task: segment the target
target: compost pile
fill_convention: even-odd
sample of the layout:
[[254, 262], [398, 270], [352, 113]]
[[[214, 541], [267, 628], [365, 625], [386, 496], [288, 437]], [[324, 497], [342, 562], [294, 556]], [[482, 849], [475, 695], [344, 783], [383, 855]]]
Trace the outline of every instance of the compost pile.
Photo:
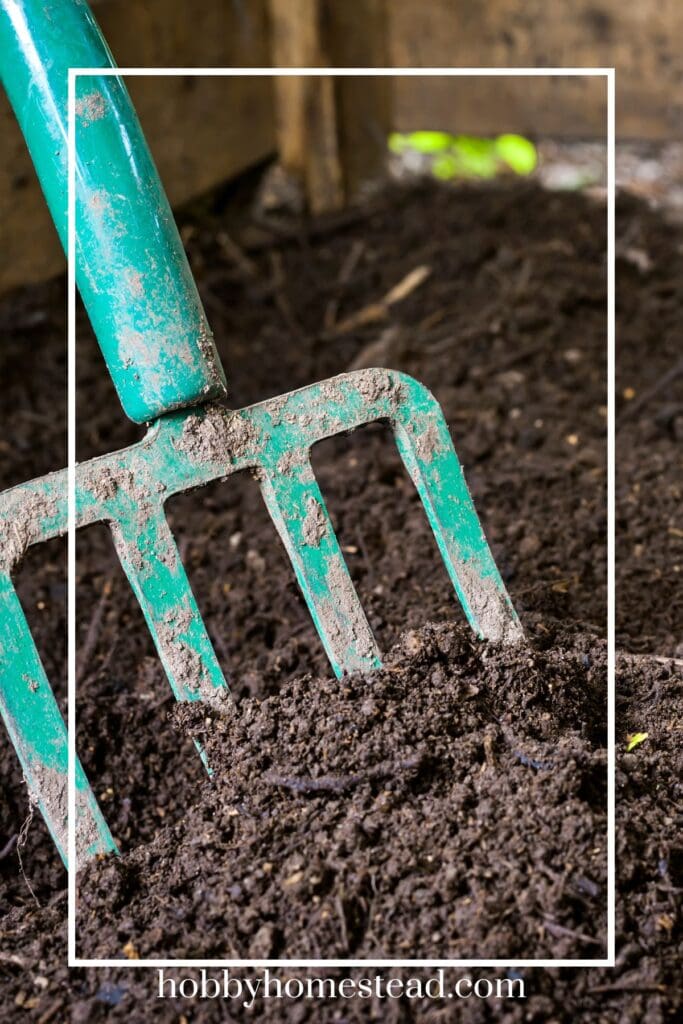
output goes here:
[[[94, 956], [602, 956], [605, 936], [605, 211], [588, 198], [506, 186], [455, 190], [432, 186], [390, 191], [362, 210], [306, 225], [273, 218], [238, 219], [232, 196], [213, 196], [183, 217], [183, 234], [231, 382], [231, 403], [237, 407], [355, 367], [384, 365], [411, 373], [432, 388], [443, 407], [491, 546], [529, 637], [529, 646], [508, 652], [474, 642], [463, 622], [419, 504], [386, 432], [380, 426], [319, 445], [313, 462], [364, 606], [387, 658], [383, 673], [333, 681], [254, 481], [236, 478], [170, 502], [169, 513], [202, 612], [237, 699], [225, 716], [173, 708], [141, 616], [116, 564], [105, 528], [86, 530], [79, 544], [79, 751], [124, 856], [80, 875], [79, 953]], [[682, 855], [675, 842], [681, 759], [673, 728], [681, 708], [681, 675], [676, 658], [681, 624], [679, 565], [681, 378], [657, 384], [676, 363], [682, 313], [680, 237], [645, 208], [628, 200], [619, 209], [622, 431], [619, 478], [619, 645], [638, 657], [621, 656], [618, 739], [646, 730], [649, 739], [618, 759], [619, 963], [616, 971], [526, 971], [531, 999], [504, 1011], [508, 1020], [587, 1012], [606, 1020], [658, 1020], [674, 1010]], [[10, 749], [2, 745], [0, 973], [18, 1017], [69, 1007], [75, 1019], [136, 1019], [153, 1019], [152, 978], [141, 972], [68, 973], [64, 967], [64, 876], [36, 814], [20, 859], [41, 907], [35, 907], [16, 854], [16, 839], [26, 818], [25, 792]], [[63, 464], [62, 285], [56, 283], [13, 298], [2, 308], [4, 385], [17, 414], [15, 436], [3, 445], [7, 485]], [[49, 674], [58, 685], [63, 657], [63, 546], [58, 541], [30, 552], [19, 589]], [[81, 459], [131, 442], [138, 435], [121, 414], [84, 324], [79, 362]], [[216, 768], [215, 783], [206, 781], [190, 737], [202, 737]], [[41, 369], [29, 389], [22, 363], [29, 345]], [[399, 303], [382, 301], [410, 276], [418, 282]], [[209, 1004], [186, 1009], [189, 1020], [212, 1019]], [[362, 1018], [373, 1004], [347, 1004], [347, 1019]], [[290, 1013], [273, 1002], [263, 1014]]]
[[[505, 654], [477, 644], [465, 630], [442, 626], [407, 633], [380, 674], [342, 680], [299, 678], [264, 700], [245, 698], [230, 712], [207, 717], [206, 709], [184, 707], [178, 717], [203, 743], [217, 776], [197, 791], [195, 804], [179, 823], [123, 859], [85, 873], [80, 910], [93, 956], [115, 955], [130, 942], [147, 956], [167, 952], [221, 957], [430, 956], [437, 943], [451, 956], [466, 956], [473, 944], [486, 956], [520, 955], [531, 944], [546, 951], [599, 946], [604, 903], [605, 844], [600, 838], [605, 772], [602, 720], [605, 666], [602, 647], [570, 654], [520, 649]], [[577, 917], [589, 931], [577, 941]]]

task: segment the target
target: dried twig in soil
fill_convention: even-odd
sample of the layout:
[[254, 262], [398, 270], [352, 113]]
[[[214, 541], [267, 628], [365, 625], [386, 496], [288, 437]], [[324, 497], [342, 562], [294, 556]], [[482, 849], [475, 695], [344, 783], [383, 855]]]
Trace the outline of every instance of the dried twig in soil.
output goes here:
[[421, 265], [411, 271], [386, 293], [383, 298], [364, 307], [340, 322], [334, 327], [332, 334], [336, 336], [349, 333], [359, 327], [364, 326], [384, 320], [388, 315], [389, 309], [406, 298], [414, 291], [429, 277], [432, 271], [431, 266]]
[[0, 852], [0, 862], [11, 854], [18, 840], [18, 834], [13, 834]]
[[305, 332], [293, 312], [288, 298], [286, 284], [286, 277], [281, 253], [277, 249], [268, 253], [271, 270], [273, 292], [276, 306], [287, 326], [295, 337], [301, 340], [305, 338]]
[[244, 277], [252, 280], [259, 277], [259, 272], [256, 263], [249, 258], [243, 250], [225, 230], [217, 232], [217, 241], [222, 251], [229, 261], [241, 271]]
[[82, 682], [93, 653], [97, 646], [103, 618], [112, 588], [112, 580], [106, 580], [102, 588], [100, 598], [95, 607], [87, 630], [85, 640], [77, 658], [76, 680], [77, 685]]
[[336, 294], [328, 303], [324, 314], [323, 321], [325, 330], [329, 331], [333, 329], [336, 323], [340, 299], [339, 293], [347, 283], [352, 275], [366, 248], [366, 244], [364, 240], [355, 239], [342, 265], [338, 276]]
[[653, 398], [661, 391], [683, 374], [683, 358], [681, 360], [660, 377], [652, 386], [644, 391], [627, 406], [620, 414], [618, 418], [618, 426], [632, 418]]
[[266, 772], [262, 778], [268, 783], [280, 787], [289, 789], [296, 793], [306, 794], [330, 792], [340, 794], [357, 785], [367, 782], [393, 778], [402, 772], [419, 770], [426, 762], [423, 754], [400, 761], [376, 765], [363, 772], [350, 775], [338, 776], [326, 775], [315, 778], [309, 777], [288, 776], [272, 771]]
[[29, 812], [20, 830], [16, 846], [17, 856], [22, 877], [37, 908], [41, 908], [40, 902], [26, 874], [21, 853], [21, 849], [26, 843], [30, 827], [33, 821], [35, 806], [30, 798], [29, 807]]
[[545, 920], [545, 927], [554, 937], [567, 936], [576, 939], [581, 942], [602, 947], [604, 942], [593, 937], [566, 927], [546, 917]]

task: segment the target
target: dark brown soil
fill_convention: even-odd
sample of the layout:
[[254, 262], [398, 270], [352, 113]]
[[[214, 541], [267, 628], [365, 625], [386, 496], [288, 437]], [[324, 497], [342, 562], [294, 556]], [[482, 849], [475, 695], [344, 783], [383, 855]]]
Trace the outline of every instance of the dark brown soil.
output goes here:
[[[365, 606], [384, 650], [397, 642], [386, 672], [368, 681], [333, 682], [254, 482], [235, 480], [172, 503], [170, 513], [202, 609], [239, 701], [233, 714], [204, 731], [220, 775], [210, 785], [165, 693], [165, 683], [103, 528], [83, 535], [79, 588], [80, 641], [90, 649], [79, 679], [79, 748], [125, 857], [87, 872], [81, 887], [81, 952], [120, 955], [130, 939], [141, 954], [323, 955], [601, 956], [604, 933], [604, 659], [605, 588], [604, 441], [605, 417], [604, 210], [577, 196], [506, 187], [483, 191], [426, 189], [391, 194], [357, 221], [269, 240], [216, 204], [187, 214], [185, 237], [232, 382], [232, 403], [239, 406], [358, 365], [389, 365], [425, 380], [443, 404], [491, 545], [531, 638], [533, 666], [470, 642], [414, 496], [387, 437], [378, 429], [322, 445], [315, 465]], [[650, 739], [619, 761], [619, 959], [616, 971], [526, 971], [531, 999], [521, 1007], [504, 1004], [497, 1019], [659, 1021], [673, 1015], [680, 954], [679, 752], [673, 732], [682, 692], [678, 666], [649, 659], [620, 661], [619, 748], [629, 733], [648, 730]], [[155, 979], [141, 972], [66, 972], [63, 957], [63, 879], [41, 822], [33, 821], [21, 859], [43, 908], [35, 911], [11, 844], [26, 816], [26, 796], [10, 752], [3, 748], [0, 823], [2, 906], [0, 972], [19, 1018], [37, 1018], [54, 1004], [56, 1019], [177, 1019], [151, 998]], [[620, 646], [672, 655], [681, 639], [680, 591], [676, 591], [677, 435], [682, 397], [678, 377], [627, 417], [620, 445], [619, 507]], [[61, 284], [13, 298], [3, 309], [3, 388], [22, 415], [6, 451], [7, 485], [63, 464], [63, 382]], [[653, 383], [675, 364], [682, 316], [680, 237], [639, 206], [627, 203], [618, 218], [623, 249], [645, 249], [653, 263], [648, 272], [635, 269], [632, 254], [621, 260], [624, 388]], [[63, 660], [62, 546], [33, 552], [20, 582], [24, 602], [52, 679], [58, 681]], [[84, 337], [80, 356], [81, 458], [129, 442], [137, 435], [118, 412], [94, 346]], [[376, 300], [419, 264], [431, 267], [429, 279], [381, 322], [339, 335], [330, 326]], [[227, 227], [246, 249], [250, 263], [235, 262], [218, 233]], [[225, 1019], [209, 1005], [184, 1009], [190, 1020]], [[366, 1019], [372, 1004], [347, 1004], [346, 1019]], [[28, 347], [41, 372], [28, 382], [25, 367]], [[400, 1019], [424, 1019], [425, 1008], [403, 1006]], [[293, 1011], [274, 1002], [262, 1012], [271, 1019]], [[297, 1019], [334, 1019], [316, 1005]], [[463, 1010], [463, 1019], [481, 1020], [482, 1007]], [[635, 576], [630, 550], [643, 547]]]
[[217, 775], [195, 792], [193, 807], [177, 825], [104, 869], [97, 864], [80, 878], [80, 940], [88, 956], [116, 957], [130, 941], [142, 956], [271, 957], [418, 957], [443, 956], [522, 957], [532, 948], [540, 955], [592, 955], [604, 949], [605, 855], [604, 644], [582, 642], [574, 650], [521, 648], [502, 653], [473, 639], [467, 627], [434, 626], [407, 633], [380, 674], [336, 680], [299, 677], [265, 700], [245, 697], [224, 716], [185, 706], [177, 718], [203, 742]]
[[[621, 205], [617, 300], [618, 340], [618, 398], [617, 523], [619, 598], [617, 604], [617, 643], [630, 650], [683, 656], [683, 522], [683, 352], [680, 341], [683, 324], [683, 256], [680, 234], [664, 228], [632, 202]], [[646, 253], [650, 269], [637, 268], [639, 253]]]

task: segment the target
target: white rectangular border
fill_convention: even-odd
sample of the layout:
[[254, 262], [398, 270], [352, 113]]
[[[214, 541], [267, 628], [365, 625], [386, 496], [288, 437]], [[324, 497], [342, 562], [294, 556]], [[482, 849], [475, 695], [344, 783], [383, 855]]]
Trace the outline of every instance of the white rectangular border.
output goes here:
[[432, 967], [615, 967], [615, 517], [615, 68], [201, 68], [195, 67], [161, 68], [70, 68], [68, 74], [68, 277], [68, 394], [67, 448], [68, 499], [67, 564], [68, 754], [68, 863], [76, 864], [75, 822], [76, 816], [75, 768], [76, 702], [76, 558], [75, 521], [76, 408], [75, 169], [75, 85], [77, 77], [115, 75], [136, 77], [171, 76], [252, 77], [298, 76], [423, 77], [604, 77], [607, 85], [607, 511], [607, 536], [608, 716], [607, 869], [607, 959], [462, 959], [340, 960], [312, 959], [301, 960], [239, 959], [218, 960], [146, 959], [134, 960], [77, 958], [76, 951], [76, 872], [72, 869], [68, 875], [68, 967], [164, 968], [285, 967]]

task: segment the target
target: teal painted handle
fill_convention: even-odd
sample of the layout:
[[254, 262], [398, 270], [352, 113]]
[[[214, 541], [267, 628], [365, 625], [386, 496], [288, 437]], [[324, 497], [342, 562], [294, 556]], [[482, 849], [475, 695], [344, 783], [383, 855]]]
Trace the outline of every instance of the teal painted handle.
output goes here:
[[[120, 77], [103, 75], [76, 79], [76, 281], [125, 412], [135, 422], [145, 422], [171, 410], [189, 406], [226, 394], [225, 378], [173, 216], [128, 93]], [[115, 67], [113, 58], [86, 3], [81, 0], [0, 0], [0, 75], [23, 132], [63, 246], [67, 243], [67, 102], [69, 67]]]

